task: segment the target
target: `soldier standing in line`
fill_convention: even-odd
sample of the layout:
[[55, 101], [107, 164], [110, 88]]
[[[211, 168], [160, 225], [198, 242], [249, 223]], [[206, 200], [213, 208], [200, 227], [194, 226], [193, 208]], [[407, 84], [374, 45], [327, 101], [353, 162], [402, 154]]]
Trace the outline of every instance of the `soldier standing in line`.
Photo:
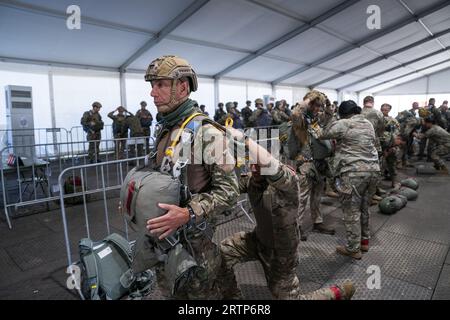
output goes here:
[[94, 102], [92, 105], [92, 110], [86, 111], [83, 115], [81, 119], [81, 125], [83, 126], [83, 130], [87, 133], [87, 139], [89, 142], [89, 147], [88, 152], [89, 162], [92, 163], [101, 162], [100, 157], [100, 150], [101, 130], [103, 130], [104, 126], [101, 115], [99, 113], [102, 106], [99, 102]]
[[392, 106], [386, 103], [381, 106], [381, 111], [383, 115], [384, 119], [384, 132], [380, 140], [381, 145], [383, 153], [382, 171], [385, 176], [389, 178], [392, 183], [392, 187], [395, 188], [399, 186], [396, 180], [397, 174], [396, 168], [397, 160], [397, 155], [398, 149], [396, 141], [398, 142], [397, 138], [400, 133], [400, 126], [398, 122], [393, 118], [389, 116]]
[[[335, 230], [324, 225], [322, 213], [320, 210], [320, 201], [325, 185], [325, 176], [329, 168], [325, 156], [319, 159], [319, 154], [314, 155], [313, 144], [318, 138], [322, 130], [319, 123], [319, 114], [321, 109], [325, 106], [327, 98], [323, 93], [313, 90], [304, 97], [304, 102], [297, 105], [293, 111], [292, 120], [292, 133], [297, 141], [297, 150], [290, 150], [291, 157], [295, 158], [297, 169], [300, 179], [298, 217], [298, 223], [301, 235], [301, 240], [306, 242], [307, 238], [304, 225], [303, 226], [308, 201], [310, 205], [310, 212], [313, 224], [313, 232], [317, 232], [332, 235], [334, 235]], [[330, 120], [333, 115], [331, 110], [325, 109], [326, 114], [321, 118], [326, 119], [326, 115]], [[326, 120], [322, 123], [326, 124]]]
[[244, 122], [244, 126], [245, 128], [249, 128], [253, 126], [252, 122], [249, 120], [253, 112], [251, 109], [251, 101], [247, 100], [246, 103], [246, 107], [242, 108], [241, 113]]
[[145, 137], [145, 148], [147, 154], [149, 151], [149, 138], [151, 135], [151, 128], [153, 120], [153, 117], [149, 110], [146, 109], [147, 105], [146, 101], [143, 101], [140, 103], [141, 109], [136, 112], [136, 116], [140, 121], [141, 126], [143, 130], [143, 133]]
[[214, 117], [214, 121], [219, 122], [223, 117], [226, 113], [223, 109], [224, 105], [223, 103], [219, 103], [218, 106], [218, 110], [217, 108]]
[[362, 253], [369, 250], [370, 229], [369, 220], [369, 206], [379, 180], [380, 171], [378, 153], [376, 146], [376, 137], [373, 126], [361, 113], [361, 109], [353, 100], [343, 101], [339, 107], [340, 120], [331, 122], [322, 132], [319, 139], [335, 139], [337, 143], [336, 153], [332, 159], [332, 170], [335, 174], [337, 190], [340, 194], [346, 232], [347, 244], [336, 248], [337, 253], [357, 259], [361, 259]]
[[[112, 126], [115, 146], [115, 154], [117, 159], [124, 159], [124, 153], [126, 142], [126, 138], [128, 138], [128, 128], [126, 122], [125, 108], [120, 105], [117, 109], [108, 113], [108, 117], [114, 121]], [[115, 112], [118, 112], [118, 114], [114, 115]]]

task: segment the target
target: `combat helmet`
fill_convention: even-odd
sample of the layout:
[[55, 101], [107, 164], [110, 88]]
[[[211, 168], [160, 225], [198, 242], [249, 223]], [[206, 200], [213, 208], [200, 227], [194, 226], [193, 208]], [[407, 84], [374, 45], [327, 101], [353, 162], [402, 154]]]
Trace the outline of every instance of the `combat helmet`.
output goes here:
[[147, 70], [145, 77], [145, 81], [150, 82], [153, 80], [171, 80], [175, 81], [182, 78], [189, 78], [190, 92], [195, 92], [198, 87], [197, 75], [191, 66], [186, 60], [174, 55], [167, 55], [156, 59], [151, 62]]
[[426, 118], [431, 115], [431, 113], [428, 109], [424, 108], [419, 108], [418, 113], [421, 118]]

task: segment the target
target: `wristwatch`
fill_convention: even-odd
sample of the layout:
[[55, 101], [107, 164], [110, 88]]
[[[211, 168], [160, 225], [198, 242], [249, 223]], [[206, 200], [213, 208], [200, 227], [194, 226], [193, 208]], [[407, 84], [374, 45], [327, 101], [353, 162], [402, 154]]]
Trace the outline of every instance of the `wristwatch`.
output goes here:
[[189, 219], [188, 226], [191, 227], [192, 227], [196, 225], [196, 215], [192, 208], [188, 205], [187, 207], [189, 214]]

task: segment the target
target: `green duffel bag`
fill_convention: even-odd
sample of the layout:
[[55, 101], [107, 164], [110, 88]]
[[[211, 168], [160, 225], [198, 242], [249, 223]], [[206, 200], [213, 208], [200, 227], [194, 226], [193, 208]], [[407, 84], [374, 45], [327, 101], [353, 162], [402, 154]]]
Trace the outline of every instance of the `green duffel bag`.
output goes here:
[[401, 195], [394, 195], [386, 197], [380, 201], [379, 206], [380, 212], [383, 214], [390, 215], [394, 214], [405, 206], [407, 202], [407, 198]]
[[415, 200], [417, 199], [418, 195], [417, 191], [414, 190], [410, 188], [404, 187], [403, 187], [397, 192], [400, 196], [401, 195], [406, 197], [408, 201]]
[[400, 182], [401, 186], [406, 187], [411, 189], [416, 190], [419, 188], [419, 185], [416, 179], [412, 178], [407, 178], [409, 179], [405, 179]]

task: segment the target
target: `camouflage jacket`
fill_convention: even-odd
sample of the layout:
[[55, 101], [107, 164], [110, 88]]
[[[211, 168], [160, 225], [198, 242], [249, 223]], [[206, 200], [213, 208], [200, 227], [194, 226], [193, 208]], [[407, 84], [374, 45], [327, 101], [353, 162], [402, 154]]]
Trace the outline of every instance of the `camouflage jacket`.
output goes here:
[[319, 139], [335, 139], [337, 144], [335, 154], [330, 160], [330, 165], [335, 176], [348, 172], [380, 172], [378, 153], [375, 144], [376, 138], [375, 133], [371, 124], [363, 115], [356, 115], [350, 118], [331, 122], [324, 130]]
[[253, 112], [250, 107], [246, 106], [247, 107], [242, 108], [241, 113], [244, 123], [245, 128], [250, 127], [253, 125], [251, 121], [249, 120]]
[[104, 123], [100, 114], [99, 113], [95, 113], [92, 110], [84, 112], [80, 122], [83, 127], [83, 130], [88, 133], [99, 133], [104, 127]]
[[362, 109], [362, 114], [372, 125], [374, 129], [376, 137], [376, 143], [375, 145], [378, 152], [381, 152], [381, 146], [380, 139], [382, 136], [384, 132], [384, 117], [382, 113], [376, 109], [363, 107], [365, 108]]
[[[193, 195], [188, 205], [191, 207], [198, 218], [197, 221], [202, 221], [203, 218], [214, 224], [214, 216], [232, 207], [236, 204], [239, 193], [238, 180], [234, 170], [235, 166], [233, 163], [233, 154], [230, 148], [230, 144], [224, 133], [212, 125], [206, 123], [202, 123], [202, 130], [197, 131], [192, 143], [191, 138], [181, 137], [181, 141], [175, 146], [172, 164], [175, 164], [189, 144], [192, 152], [188, 158], [190, 162], [186, 167], [186, 181], [190, 191]], [[160, 166], [163, 160], [165, 150], [169, 146], [175, 130], [178, 130], [183, 122], [189, 115], [187, 115], [170, 129], [162, 128], [161, 133], [157, 138], [156, 155], [156, 165]], [[199, 112], [200, 109], [194, 109], [194, 112]], [[221, 153], [216, 151], [221, 149]]]
[[283, 111], [277, 108], [275, 108], [274, 110], [273, 108], [272, 115], [273, 121], [275, 125], [280, 125], [283, 123], [290, 121], [290, 115], [285, 111]]
[[298, 242], [298, 234], [296, 222], [298, 202], [299, 179], [294, 170], [284, 165], [280, 165], [277, 173], [271, 176], [267, 176], [256, 179], [249, 176], [243, 177], [239, 183], [239, 188], [241, 193], [248, 193], [249, 199], [256, 218], [256, 224], [255, 231], [257, 239], [267, 248], [276, 249], [279, 253], [294, 254], [297, 248]]
[[384, 118], [384, 130], [383, 134], [380, 138], [381, 145], [383, 149], [383, 150], [392, 147], [394, 140], [395, 136], [399, 135], [400, 133], [400, 125], [397, 120], [389, 116], [385, 117]]
[[144, 136], [144, 132], [139, 119], [138, 117], [133, 115], [130, 113], [131, 115], [126, 118], [126, 123], [127, 125], [130, 129], [130, 137], [140, 137]]
[[136, 117], [139, 118], [141, 125], [143, 128], [147, 128], [151, 126], [153, 119], [153, 117], [151, 113], [147, 109], [143, 110], [141, 109], [136, 112]]
[[433, 125], [431, 128], [426, 131], [423, 135], [430, 140], [430, 142], [436, 145], [444, 145], [448, 147], [450, 147], [450, 133], [445, 130], [438, 125]]
[[400, 126], [400, 134], [406, 137], [410, 137], [412, 132], [418, 127], [419, 127], [421, 123], [420, 119], [415, 116], [415, 114], [414, 110], [408, 110], [410, 111], [405, 110], [405, 111], [400, 112], [396, 118]]

